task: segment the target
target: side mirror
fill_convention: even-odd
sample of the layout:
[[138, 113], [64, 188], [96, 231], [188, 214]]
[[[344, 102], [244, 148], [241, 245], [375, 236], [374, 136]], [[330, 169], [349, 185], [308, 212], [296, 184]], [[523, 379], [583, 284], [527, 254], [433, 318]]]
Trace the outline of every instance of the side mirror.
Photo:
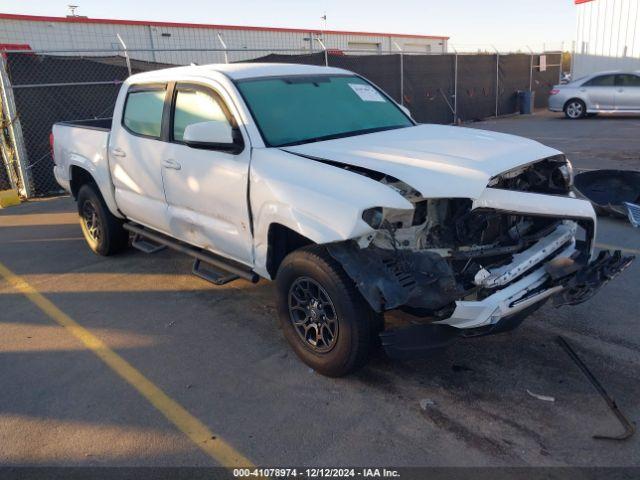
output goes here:
[[412, 118], [410, 110], [405, 106], [403, 105], [399, 105], [400, 109], [408, 116], [411, 118]]
[[183, 136], [184, 143], [193, 148], [213, 149], [234, 150], [242, 147], [241, 142], [234, 141], [234, 129], [226, 122], [213, 120], [191, 124], [186, 127]]

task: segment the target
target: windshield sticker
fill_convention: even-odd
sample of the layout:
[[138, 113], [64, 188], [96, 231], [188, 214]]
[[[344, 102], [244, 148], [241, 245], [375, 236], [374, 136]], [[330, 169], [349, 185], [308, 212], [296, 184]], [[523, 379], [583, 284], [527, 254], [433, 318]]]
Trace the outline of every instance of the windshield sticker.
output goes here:
[[376, 89], [369, 85], [363, 84], [350, 84], [349, 85], [353, 90], [360, 98], [362, 100], [366, 102], [385, 102], [384, 98]]

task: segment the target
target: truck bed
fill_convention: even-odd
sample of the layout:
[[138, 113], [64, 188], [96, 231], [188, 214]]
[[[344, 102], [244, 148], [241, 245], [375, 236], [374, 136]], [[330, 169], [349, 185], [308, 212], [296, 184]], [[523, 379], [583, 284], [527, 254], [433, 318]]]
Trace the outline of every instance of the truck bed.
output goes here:
[[97, 119], [89, 119], [81, 120], [67, 121], [57, 122], [58, 125], [62, 125], [76, 127], [91, 129], [110, 131], [112, 124], [112, 118], [101, 118]]
[[[110, 192], [110, 181], [107, 149], [110, 133], [112, 118], [59, 122], [54, 124], [51, 138], [54, 155], [54, 174], [58, 182], [65, 190], [70, 191], [70, 182], [72, 175], [71, 169], [72, 165], [82, 168], [90, 173], [103, 192]], [[117, 210], [111, 198], [105, 200]]]

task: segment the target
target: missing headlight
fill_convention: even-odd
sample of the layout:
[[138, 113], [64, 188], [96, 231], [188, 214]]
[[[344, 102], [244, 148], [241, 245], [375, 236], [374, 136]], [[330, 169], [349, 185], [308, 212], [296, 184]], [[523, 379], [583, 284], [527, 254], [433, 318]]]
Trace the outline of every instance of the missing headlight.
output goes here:
[[492, 188], [534, 193], [565, 195], [569, 193], [573, 185], [573, 168], [571, 162], [563, 155], [557, 155], [534, 163], [505, 172], [491, 179], [488, 186]]

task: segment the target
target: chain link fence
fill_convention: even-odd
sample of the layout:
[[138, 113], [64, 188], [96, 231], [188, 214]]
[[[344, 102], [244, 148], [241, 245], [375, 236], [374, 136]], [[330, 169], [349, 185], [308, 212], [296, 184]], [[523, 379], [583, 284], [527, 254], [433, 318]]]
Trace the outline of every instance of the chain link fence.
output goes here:
[[0, 189], [7, 186], [18, 189], [24, 197], [45, 196], [61, 192], [54, 178], [49, 138], [53, 122], [111, 117], [118, 92], [123, 81], [131, 74], [179, 65], [236, 62], [282, 62], [333, 66], [353, 71], [369, 79], [410, 110], [415, 120], [421, 123], [449, 124], [483, 119], [488, 117], [515, 113], [517, 109], [517, 91], [533, 89], [536, 93], [536, 107], [545, 107], [550, 87], [559, 82], [561, 53], [545, 53], [546, 69], [540, 68], [541, 54], [412, 54], [404, 53], [384, 54], [361, 51], [337, 51], [327, 50], [315, 53], [291, 50], [274, 50], [169, 49], [157, 50], [36, 52], [32, 51], [13, 51], [4, 53], [0, 67], [0, 77], [2, 81], [1, 146], [4, 168], [0, 168]]

